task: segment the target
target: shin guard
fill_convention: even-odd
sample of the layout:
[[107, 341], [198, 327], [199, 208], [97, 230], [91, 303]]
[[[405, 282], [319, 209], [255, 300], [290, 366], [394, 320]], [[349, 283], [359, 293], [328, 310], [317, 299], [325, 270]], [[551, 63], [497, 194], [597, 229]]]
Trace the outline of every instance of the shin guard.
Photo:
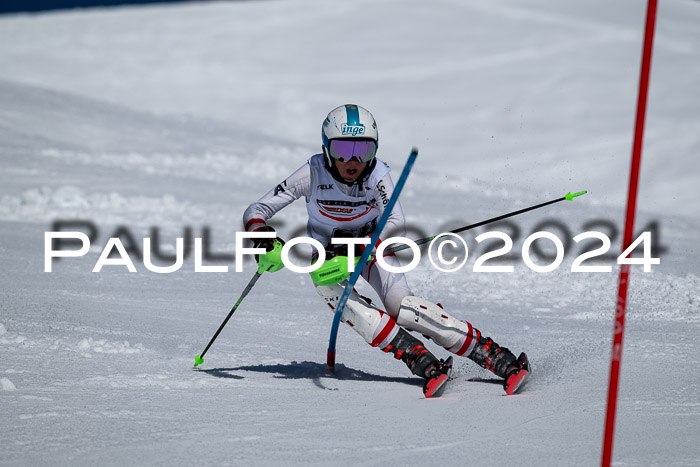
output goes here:
[[[393, 318], [386, 313], [369, 304], [360, 295], [353, 291], [350, 295], [342, 315], [341, 320], [350, 326], [372, 346], [383, 348], [395, 338], [399, 328]], [[335, 310], [344, 289], [340, 284], [328, 286], [317, 286], [316, 290], [333, 311]]]
[[402, 300], [397, 320], [398, 324], [408, 329], [416, 331], [431, 339], [451, 352], [461, 356], [470, 354], [473, 350], [479, 337], [478, 331], [473, 328], [469, 322], [460, 321], [446, 313], [441, 307], [424, 299], [413, 296], [407, 296]]

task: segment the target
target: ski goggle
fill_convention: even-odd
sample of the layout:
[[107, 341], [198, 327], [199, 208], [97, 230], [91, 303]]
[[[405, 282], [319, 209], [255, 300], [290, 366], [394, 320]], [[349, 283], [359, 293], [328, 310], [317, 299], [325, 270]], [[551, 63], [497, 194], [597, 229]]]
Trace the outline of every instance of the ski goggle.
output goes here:
[[351, 140], [335, 139], [330, 141], [329, 146], [329, 153], [332, 158], [344, 163], [348, 162], [353, 158], [360, 162], [365, 163], [371, 161], [375, 156], [377, 148], [376, 142], [371, 140]]

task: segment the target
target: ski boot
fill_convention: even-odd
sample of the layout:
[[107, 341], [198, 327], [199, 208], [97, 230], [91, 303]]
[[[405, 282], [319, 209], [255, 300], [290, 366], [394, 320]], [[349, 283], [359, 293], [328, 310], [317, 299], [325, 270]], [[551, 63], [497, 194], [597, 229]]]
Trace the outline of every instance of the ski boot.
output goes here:
[[428, 375], [423, 387], [423, 391], [426, 398], [434, 397], [438, 396], [450, 376], [452, 369], [452, 362], [453, 358], [451, 356], [446, 360], [441, 360], [432, 364], [426, 371]]
[[428, 377], [427, 370], [432, 369], [431, 365], [435, 365], [439, 363], [437, 358], [423, 346], [422, 342], [414, 337], [402, 328], [400, 328], [396, 336], [389, 345], [381, 350], [392, 353], [396, 359], [402, 360], [413, 374], [424, 378]]
[[507, 369], [503, 385], [504, 389], [508, 395], [512, 395], [525, 385], [531, 373], [531, 370], [527, 356], [525, 353], [521, 353], [517, 360], [514, 361]]
[[523, 386], [528, 375], [531, 371], [526, 354], [522, 353], [517, 360], [514, 354], [507, 348], [498, 346], [493, 340], [482, 335], [476, 328], [475, 332], [478, 339], [473, 351], [467, 356], [472, 360], [484, 368], [489, 370], [498, 376], [504, 379], [503, 387], [507, 394], [511, 395], [518, 391], [519, 388]]
[[423, 392], [427, 398], [437, 396], [450, 375], [452, 368], [452, 356], [445, 361], [437, 359], [432, 353], [425, 349], [421, 342], [402, 328], [399, 328], [399, 332], [389, 345], [382, 350], [385, 352], [391, 352], [398, 359], [402, 360], [414, 375], [420, 376], [426, 379], [423, 388]]

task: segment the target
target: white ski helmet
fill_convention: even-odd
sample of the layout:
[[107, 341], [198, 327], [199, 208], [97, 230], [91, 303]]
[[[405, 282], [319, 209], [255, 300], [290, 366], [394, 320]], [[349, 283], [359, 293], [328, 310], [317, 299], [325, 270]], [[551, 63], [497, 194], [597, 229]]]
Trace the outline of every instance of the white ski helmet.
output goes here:
[[324, 121], [322, 127], [322, 137], [324, 153], [330, 165], [330, 142], [335, 139], [350, 140], [357, 140], [374, 141], [375, 145], [375, 152], [378, 147], [378, 135], [377, 126], [373, 116], [370, 112], [361, 106], [350, 104], [346, 104], [333, 109], [328, 115]]

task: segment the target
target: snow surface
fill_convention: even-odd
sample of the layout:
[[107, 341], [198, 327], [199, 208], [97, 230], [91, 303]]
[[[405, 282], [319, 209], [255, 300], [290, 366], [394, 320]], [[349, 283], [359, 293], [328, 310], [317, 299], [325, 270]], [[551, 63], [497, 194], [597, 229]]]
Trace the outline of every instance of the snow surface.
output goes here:
[[[541, 220], [557, 219], [575, 236], [591, 221], [622, 224], [634, 119], [645, 1], [372, 1], [350, 2], [304, 1], [216, 2], [3, 16], [0, 22], [0, 465], [193, 465], [501, 465], [596, 465], [601, 454], [617, 274], [569, 272], [579, 248], [573, 243], [562, 266], [550, 274], [535, 274], [516, 257], [514, 274], [471, 272], [479, 248], [470, 232], [471, 259], [460, 273], [443, 274], [424, 261], [408, 278], [416, 294], [435, 300], [515, 352], [527, 351], [536, 372], [525, 392], [508, 398], [494, 377], [464, 358], [456, 361], [454, 377], [442, 398], [426, 400], [403, 364], [372, 348], [347, 327], [340, 328], [336, 374], [325, 371], [325, 354], [332, 315], [320, 302], [308, 277], [285, 270], [261, 279], [214, 344], [200, 370], [192, 370], [193, 357], [200, 353], [253, 274], [253, 262], [235, 274], [233, 261], [206, 264], [228, 265], [230, 273], [195, 273], [192, 255], [178, 273], [152, 274], [135, 258], [137, 274], [113, 265], [91, 272], [108, 237], [125, 225], [138, 244], [157, 226], [167, 255], [188, 225], [196, 238], [209, 226], [213, 252], [232, 254], [243, 209], [319, 149], [320, 122], [332, 107], [357, 102], [373, 111], [381, 132], [380, 156], [399, 170], [413, 144], [422, 151], [401, 199], [409, 222], [427, 235], [585, 189], [590, 195], [516, 218], [521, 231], [514, 253]], [[700, 362], [700, 263], [696, 246], [700, 208], [695, 198], [700, 166], [700, 3], [683, 0], [660, 1], [637, 221], [638, 230], [656, 220], [665, 254], [650, 274], [633, 267], [617, 423], [615, 465], [700, 465], [700, 377], [693, 370]], [[44, 234], [55, 220], [87, 219], [98, 227], [98, 238], [85, 258], [55, 260], [52, 273], [44, 273]], [[283, 237], [290, 238], [303, 226], [304, 206], [298, 201], [276, 219]], [[620, 251], [620, 231], [611, 251]], [[428, 344], [442, 358], [448, 352]]]

